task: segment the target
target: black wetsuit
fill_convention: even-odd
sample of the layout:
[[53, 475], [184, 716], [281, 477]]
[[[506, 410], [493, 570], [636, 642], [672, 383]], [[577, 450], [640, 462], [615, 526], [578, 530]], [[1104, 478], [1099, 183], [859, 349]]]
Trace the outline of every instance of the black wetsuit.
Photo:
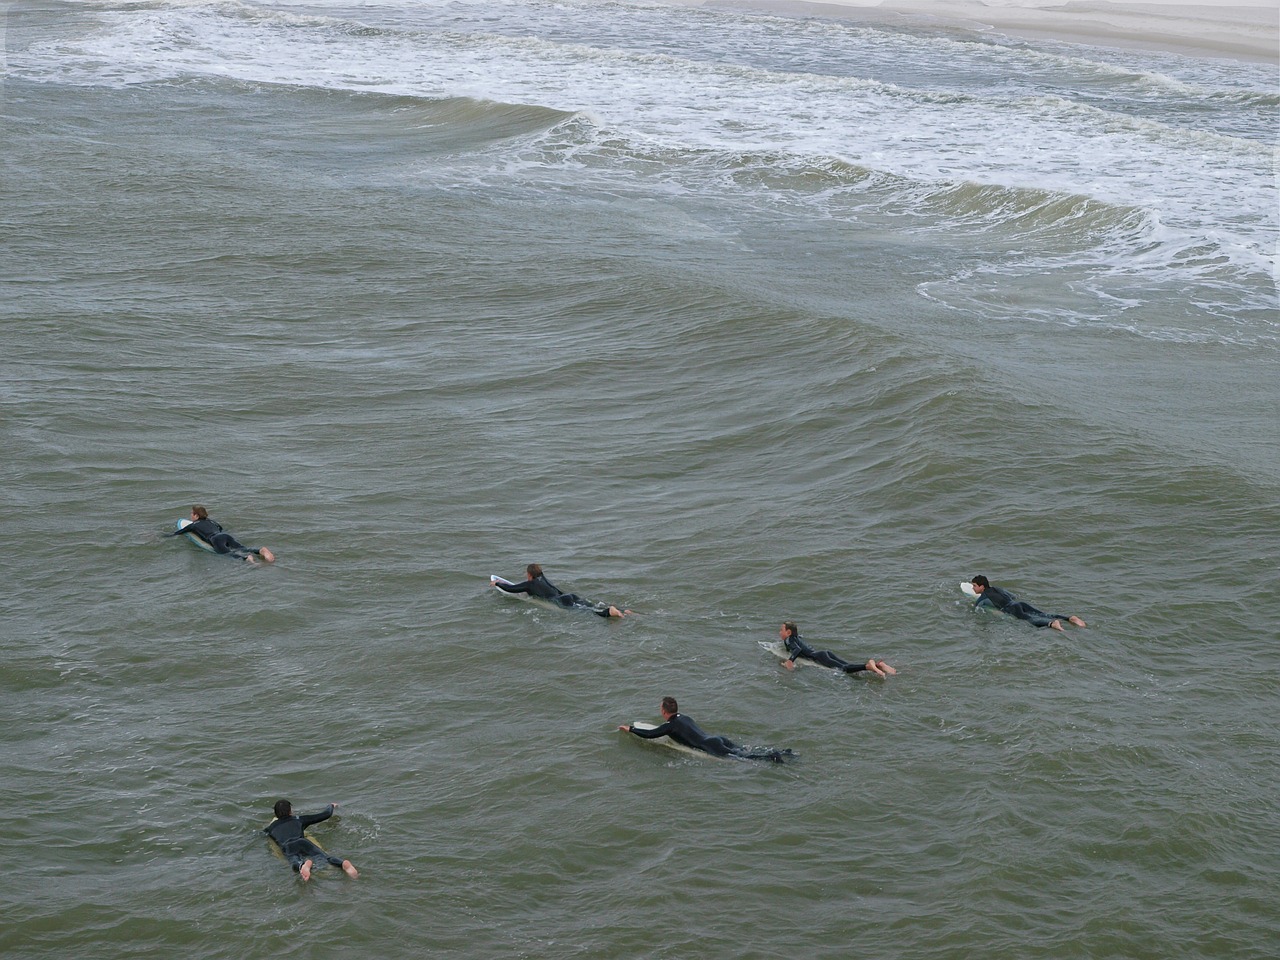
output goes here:
[[218, 554], [229, 554], [240, 558], [260, 554], [260, 548], [249, 548], [240, 543], [230, 534], [225, 532], [219, 523], [206, 516], [167, 535], [172, 536], [193, 534], [211, 546]]
[[303, 835], [305, 828], [328, 819], [334, 813], [334, 807], [331, 803], [324, 811], [316, 814], [301, 816], [293, 815], [282, 820], [275, 820], [263, 830], [277, 844], [295, 872], [299, 872], [303, 863], [309, 859], [322, 859], [335, 866], [342, 867], [343, 859], [329, 855], [311, 840]]
[[850, 664], [829, 651], [816, 651], [800, 638], [798, 632], [794, 632], [785, 638], [785, 646], [793, 661], [802, 658], [811, 660], [823, 666], [841, 670], [847, 673], [854, 673], [867, 670], [866, 664]]
[[985, 587], [974, 604], [974, 608], [991, 607], [1002, 612], [1031, 623], [1039, 629], [1048, 626], [1055, 620], [1070, 620], [1067, 616], [1048, 614], [1023, 601], [1018, 600], [1013, 594], [1001, 587], [992, 585]]
[[608, 604], [593, 603], [571, 593], [565, 593], [548, 581], [545, 576], [541, 576], [510, 585], [495, 581], [496, 585], [506, 593], [528, 593], [535, 597], [552, 602], [566, 609], [585, 609], [607, 619], [610, 615]]
[[748, 750], [721, 736], [707, 734], [691, 719], [679, 713], [652, 730], [631, 727], [629, 731], [644, 739], [655, 739], [666, 736], [685, 746], [720, 757], [734, 757], [746, 759], [782, 762], [793, 755], [792, 750]]

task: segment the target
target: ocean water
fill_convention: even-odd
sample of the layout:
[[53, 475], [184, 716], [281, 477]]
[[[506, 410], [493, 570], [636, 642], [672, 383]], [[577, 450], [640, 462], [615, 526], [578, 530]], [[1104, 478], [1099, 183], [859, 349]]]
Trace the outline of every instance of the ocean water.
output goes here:
[[[0, 730], [4, 814], [0, 952], [7, 958], [333, 957], [584, 958], [1264, 958], [1280, 943], [1277, 531], [1280, 527], [1279, 91], [1276, 66], [1016, 39], [905, 20], [888, 24], [625, 2], [17, 2], [4, 4], [0, 101]], [[698, 760], [617, 732], [670, 694], [710, 732], [799, 753], [789, 766]], [[258, 833], [281, 795], [305, 812], [338, 800], [340, 815], [312, 835], [361, 869], [354, 883], [329, 868], [302, 885]], [[793, 617], [814, 646], [895, 665], [888, 682], [782, 668], [758, 646]], [[488, 574], [516, 577], [533, 560], [562, 586], [639, 612], [609, 623], [495, 595]], [[1057, 633], [968, 609], [957, 583], [977, 573], [1090, 626]], [[163, 536], [194, 502], [278, 563], [253, 569]]]

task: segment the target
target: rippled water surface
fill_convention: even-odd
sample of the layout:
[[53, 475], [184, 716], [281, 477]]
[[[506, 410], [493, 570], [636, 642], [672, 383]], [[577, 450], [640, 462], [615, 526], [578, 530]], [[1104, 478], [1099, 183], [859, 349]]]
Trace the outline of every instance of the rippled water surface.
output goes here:
[[[0, 133], [0, 540], [4, 545], [0, 688], [8, 882], [0, 886], [0, 953], [17, 958], [372, 956], [651, 958], [1270, 957], [1278, 937], [1276, 532], [1280, 522], [1275, 69], [970, 35], [626, 3], [156, 3], [9, 4]], [[787, 766], [698, 760], [616, 732], [670, 694], [709, 731], [801, 755]], [[339, 816], [312, 835], [362, 869], [354, 883], [328, 868], [303, 886], [257, 833], [281, 795], [305, 812], [338, 800]], [[562, 587], [638, 610], [620, 623], [555, 611], [488, 591], [489, 573], [518, 578], [532, 560]], [[782, 668], [761, 647], [791, 617], [814, 646], [898, 667], [888, 682]], [[1090, 628], [1057, 633], [968, 609], [957, 583], [980, 571], [1041, 607], [1085, 617]], [[163, 536], [194, 502], [279, 563], [256, 570]]]

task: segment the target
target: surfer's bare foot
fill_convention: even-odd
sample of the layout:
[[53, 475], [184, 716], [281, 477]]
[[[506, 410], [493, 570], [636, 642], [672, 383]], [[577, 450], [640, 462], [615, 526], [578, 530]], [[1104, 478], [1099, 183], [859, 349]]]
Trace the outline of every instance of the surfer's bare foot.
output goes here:
[[342, 870], [350, 877], [354, 879], [359, 875], [357, 870], [349, 860], [344, 860], [341, 866]]
[[883, 678], [885, 674], [878, 665], [874, 659], [869, 659], [866, 664], [866, 670], [878, 676]]
[[1065, 632], [1060, 620], [1056, 620], [1051, 621], [1049, 625], [1050, 628], [1060, 631]]
[[303, 881], [309, 881], [311, 875], [313, 864], [312, 860], [308, 858], [301, 866], [299, 870], [299, 875]]
[[1088, 625], [1082, 619], [1077, 616], [1072, 615], [1068, 618], [1070, 623], [1079, 627], [1085, 627]]
[[876, 661], [877, 665], [885, 674], [896, 675], [897, 671], [889, 665], [884, 660]]
[[268, 548], [264, 547], [259, 550], [259, 556], [268, 563], [272, 563], [276, 560], [274, 553]]

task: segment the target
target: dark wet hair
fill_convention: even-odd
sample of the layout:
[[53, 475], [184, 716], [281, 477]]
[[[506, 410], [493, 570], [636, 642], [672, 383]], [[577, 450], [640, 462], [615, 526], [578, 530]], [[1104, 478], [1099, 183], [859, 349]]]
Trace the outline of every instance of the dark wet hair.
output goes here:
[[540, 565], [536, 563], [529, 563], [526, 569], [527, 574], [535, 578], [540, 577], [544, 574]]
[[192, 513], [197, 516], [198, 519], [202, 520], [208, 518], [208, 512], [205, 506], [198, 504], [192, 506]]
[[275, 804], [273, 809], [275, 817], [280, 820], [288, 818], [292, 815], [292, 809], [290, 801], [286, 799], [280, 799]]
[[982, 575], [977, 575], [972, 578], [970, 582], [974, 585], [983, 587], [984, 589], [990, 587], [990, 583], [986, 577]]
[[678, 713], [678, 703], [674, 697], [666, 696], [661, 700], [661, 708], [663, 712], [673, 714]]

